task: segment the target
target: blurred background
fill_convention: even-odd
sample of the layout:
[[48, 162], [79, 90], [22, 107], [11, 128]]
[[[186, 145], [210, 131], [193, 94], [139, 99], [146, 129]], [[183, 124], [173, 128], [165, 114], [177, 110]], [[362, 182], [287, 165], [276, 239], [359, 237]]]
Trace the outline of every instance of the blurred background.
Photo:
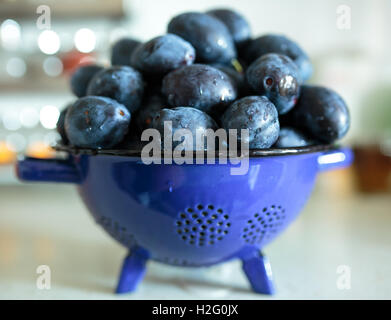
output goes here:
[[[69, 76], [80, 65], [92, 62], [108, 65], [112, 43], [124, 37], [133, 37], [140, 40], [147, 40], [166, 31], [166, 25], [173, 16], [184, 11], [200, 11], [220, 7], [231, 7], [243, 14], [250, 22], [255, 36], [266, 33], [282, 33], [295, 40], [306, 50], [313, 61], [315, 72], [311, 82], [331, 87], [342, 95], [350, 107], [352, 118], [352, 128], [342, 143], [350, 145], [355, 149], [356, 159], [354, 165], [348, 169], [321, 175], [314, 196], [310, 201], [309, 207], [318, 212], [318, 219], [327, 219], [330, 205], [338, 214], [331, 215], [341, 240], [353, 243], [355, 237], [364, 236], [352, 227], [360, 216], [365, 240], [365, 220], [372, 233], [390, 225], [391, 205], [391, 43], [390, 39], [391, 21], [391, 0], [333, 0], [323, 1], [301, 0], [296, 1], [280, 0], [200, 0], [195, 2], [175, 0], [156, 1], [152, 0], [70, 0], [64, 1], [0, 0], [0, 268], [0, 294], [21, 278], [24, 269], [15, 268], [15, 264], [20, 266], [27, 251], [31, 252], [31, 242], [24, 237], [19, 244], [20, 256], [10, 249], [18, 238], [20, 230], [31, 233], [43, 258], [53, 257], [54, 235], [41, 236], [36, 220], [41, 214], [51, 221], [50, 230], [62, 220], [61, 228], [66, 228], [67, 224], [76, 223], [73, 234], [78, 239], [78, 212], [86, 212], [72, 187], [64, 186], [56, 193], [52, 187], [21, 184], [15, 179], [13, 165], [19, 156], [25, 154], [36, 157], [52, 157], [55, 153], [48, 147], [59, 138], [55, 128], [61, 110], [74, 99], [68, 85]], [[309, 240], [302, 235], [312, 217], [294, 226], [289, 236], [300, 242]], [[374, 242], [377, 248], [382, 245], [389, 249], [390, 237]], [[46, 8], [50, 9], [50, 22], [38, 19]], [[76, 220], [64, 221], [64, 203], [71, 206], [67, 213]], [[390, 274], [388, 269], [376, 275], [378, 281]], [[91, 233], [99, 233], [83, 214]], [[341, 13], [350, 13], [350, 19], [341, 23]], [[378, 212], [378, 220], [368, 217], [369, 211]], [[63, 238], [56, 246], [67, 248]], [[22, 217], [28, 206], [30, 215]], [[383, 258], [391, 259], [386, 253], [381, 253]], [[312, 215], [307, 208], [304, 217]], [[35, 228], [27, 229], [35, 222]], [[339, 207], [331, 203], [342, 203]], [[14, 287], [16, 297], [19, 291]]]
[[[133, 37], [140, 40], [146, 40], [165, 32], [167, 23], [174, 14], [190, 10], [204, 10], [216, 7], [227, 6], [237, 10], [247, 17], [252, 26], [254, 35], [271, 32], [284, 34], [296, 40], [309, 54], [315, 66], [315, 73], [311, 81], [337, 90], [346, 99], [352, 114], [352, 127], [346, 139], [359, 149], [358, 165], [371, 165], [365, 157], [374, 157], [385, 164], [390, 161], [382, 157], [391, 155], [391, 64], [389, 60], [391, 45], [389, 39], [391, 2], [386, 0], [320, 1], [301, 0], [296, 4], [285, 0], [269, 1], [244, 0], [239, 2], [231, 0], [199, 0], [196, 4], [175, 0], [162, 2], [149, 0], [114, 0], [109, 2], [101, 0], [70, 0], [65, 3], [57, 1], [11, 0], [0, 0], [0, 33], [1, 37], [0, 58], [0, 183], [15, 183], [11, 167], [17, 155], [25, 153], [36, 156], [53, 156], [47, 146], [56, 141], [58, 136], [54, 129], [61, 109], [68, 103], [74, 100], [69, 90], [68, 81], [70, 75], [78, 65], [95, 61], [108, 66], [111, 45], [122, 37]], [[389, 173], [382, 175], [377, 187], [385, 188], [389, 180]], [[359, 170], [360, 182], [363, 178], [367, 183], [376, 184], [371, 178], [361, 176], [366, 170]], [[49, 8], [50, 19], [42, 21], [41, 15], [47, 12], [45, 5]], [[345, 21], [343, 13], [351, 14]], [[386, 170], [387, 165], [381, 165], [382, 170]]]

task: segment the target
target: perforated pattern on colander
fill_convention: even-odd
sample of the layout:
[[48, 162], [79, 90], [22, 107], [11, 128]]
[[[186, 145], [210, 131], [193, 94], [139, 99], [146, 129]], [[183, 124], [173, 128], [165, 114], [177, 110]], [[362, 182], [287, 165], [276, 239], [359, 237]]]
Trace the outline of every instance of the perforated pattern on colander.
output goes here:
[[280, 231], [284, 224], [285, 218], [286, 220], [285, 209], [280, 206], [272, 205], [270, 207], [266, 207], [260, 212], [254, 213], [253, 218], [247, 221], [246, 226], [243, 230], [242, 237], [246, 243], [252, 244], [256, 244], [261, 242], [265, 239], [272, 237]]
[[168, 257], [164, 257], [158, 260], [164, 263], [180, 266], [189, 266], [189, 267], [193, 266], [197, 266], [197, 264], [189, 261], [185, 259], [173, 258]]
[[213, 245], [224, 239], [224, 238], [229, 232], [231, 224], [229, 215], [220, 208], [215, 208], [215, 206], [211, 204], [206, 205], [200, 204], [195, 207], [187, 207], [184, 211], [179, 213], [176, 221], [175, 222], [176, 232], [180, 238], [188, 244], [201, 247], [204, 246]]
[[130, 248], [131, 247], [136, 246], [136, 241], [133, 235], [128, 232], [126, 228], [122, 226], [116, 221], [114, 221], [110, 218], [109, 217], [101, 216], [97, 221], [105, 230], [107, 232], [114, 238], [121, 243]]

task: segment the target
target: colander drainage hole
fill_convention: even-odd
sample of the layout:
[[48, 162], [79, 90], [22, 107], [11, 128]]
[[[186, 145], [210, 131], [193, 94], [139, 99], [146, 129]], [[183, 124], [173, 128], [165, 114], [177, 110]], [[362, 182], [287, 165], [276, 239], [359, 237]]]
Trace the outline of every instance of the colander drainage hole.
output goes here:
[[134, 234], [129, 233], [129, 232], [126, 227], [122, 226], [119, 222], [114, 220], [109, 217], [102, 216], [97, 219], [97, 223], [101, 225], [111, 236], [128, 247], [132, 247], [136, 245], [136, 240], [133, 235]]
[[246, 243], [253, 244], [259, 243], [266, 238], [272, 236], [278, 232], [284, 226], [285, 214], [285, 210], [282, 206], [278, 205], [272, 205], [269, 207], [264, 207], [260, 213], [258, 212], [253, 215], [254, 219], [247, 220], [247, 225], [243, 229], [242, 237]]
[[225, 235], [229, 234], [229, 229], [232, 225], [229, 214], [225, 213], [223, 209], [216, 207], [212, 204], [198, 204], [194, 207], [189, 207], [184, 210], [184, 212], [180, 212], [176, 221], [175, 222], [176, 231], [178, 235], [184, 241], [188, 244], [197, 246], [214, 245], [219, 241], [223, 240]]

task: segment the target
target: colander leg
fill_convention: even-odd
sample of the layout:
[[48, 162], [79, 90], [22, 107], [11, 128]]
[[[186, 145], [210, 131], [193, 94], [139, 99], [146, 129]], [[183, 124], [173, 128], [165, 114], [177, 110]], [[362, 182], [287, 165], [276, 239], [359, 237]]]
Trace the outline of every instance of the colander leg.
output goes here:
[[117, 287], [115, 292], [118, 294], [132, 292], [136, 289], [138, 285], [144, 277], [146, 269], [146, 264], [148, 257], [142, 249], [136, 249], [131, 251], [129, 255], [125, 258], [123, 263], [120, 276]]
[[251, 285], [253, 290], [258, 293], [265, 294], [274, 294], [274, 287], [271, 268], [268, 259], [259, 252], [254, 256], [243, 259], [243, 265], [242, 267]]

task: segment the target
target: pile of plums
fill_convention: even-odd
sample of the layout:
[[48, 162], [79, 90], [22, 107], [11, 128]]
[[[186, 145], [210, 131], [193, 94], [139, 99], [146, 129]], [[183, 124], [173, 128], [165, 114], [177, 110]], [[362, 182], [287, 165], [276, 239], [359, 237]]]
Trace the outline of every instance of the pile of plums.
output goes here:
[[330, 144], [343, 137], [349, 129], [350, 119], [348, 108], [342, 98], [335, 92], [327, 88], [304, 84], [312, 75], [312, 66], [308, 56], [296, 43], [284, 36], [271, 34], [252, 39], [249, 23], [237, 12], [225, 8], [204, 13], [196, 12], [183, 13], [173, 18], [168, 25], [166, 33], [144, 43], [129, 38], [121, 39], [112, 48], [111, 67], [92, 65], [81, 66], [71, 77], [71, 89], [78, 99], [63, 111], [58, 122], [58, 130], [64, 143], [75, 147], [97, 149], [130, 148], [133, 141], [140, 141], [143, 130], [151, 128], [157, 129], [163, 136], [165, 121], [172, 121], [172, 135], [178, 129], [188, 129], [196, 136], [196, 129], [237, 129], [237, 139], [241, 142], [241, 129], [248, 129], [247, 143], [251, 149], [298, 147], [319, 144]]

